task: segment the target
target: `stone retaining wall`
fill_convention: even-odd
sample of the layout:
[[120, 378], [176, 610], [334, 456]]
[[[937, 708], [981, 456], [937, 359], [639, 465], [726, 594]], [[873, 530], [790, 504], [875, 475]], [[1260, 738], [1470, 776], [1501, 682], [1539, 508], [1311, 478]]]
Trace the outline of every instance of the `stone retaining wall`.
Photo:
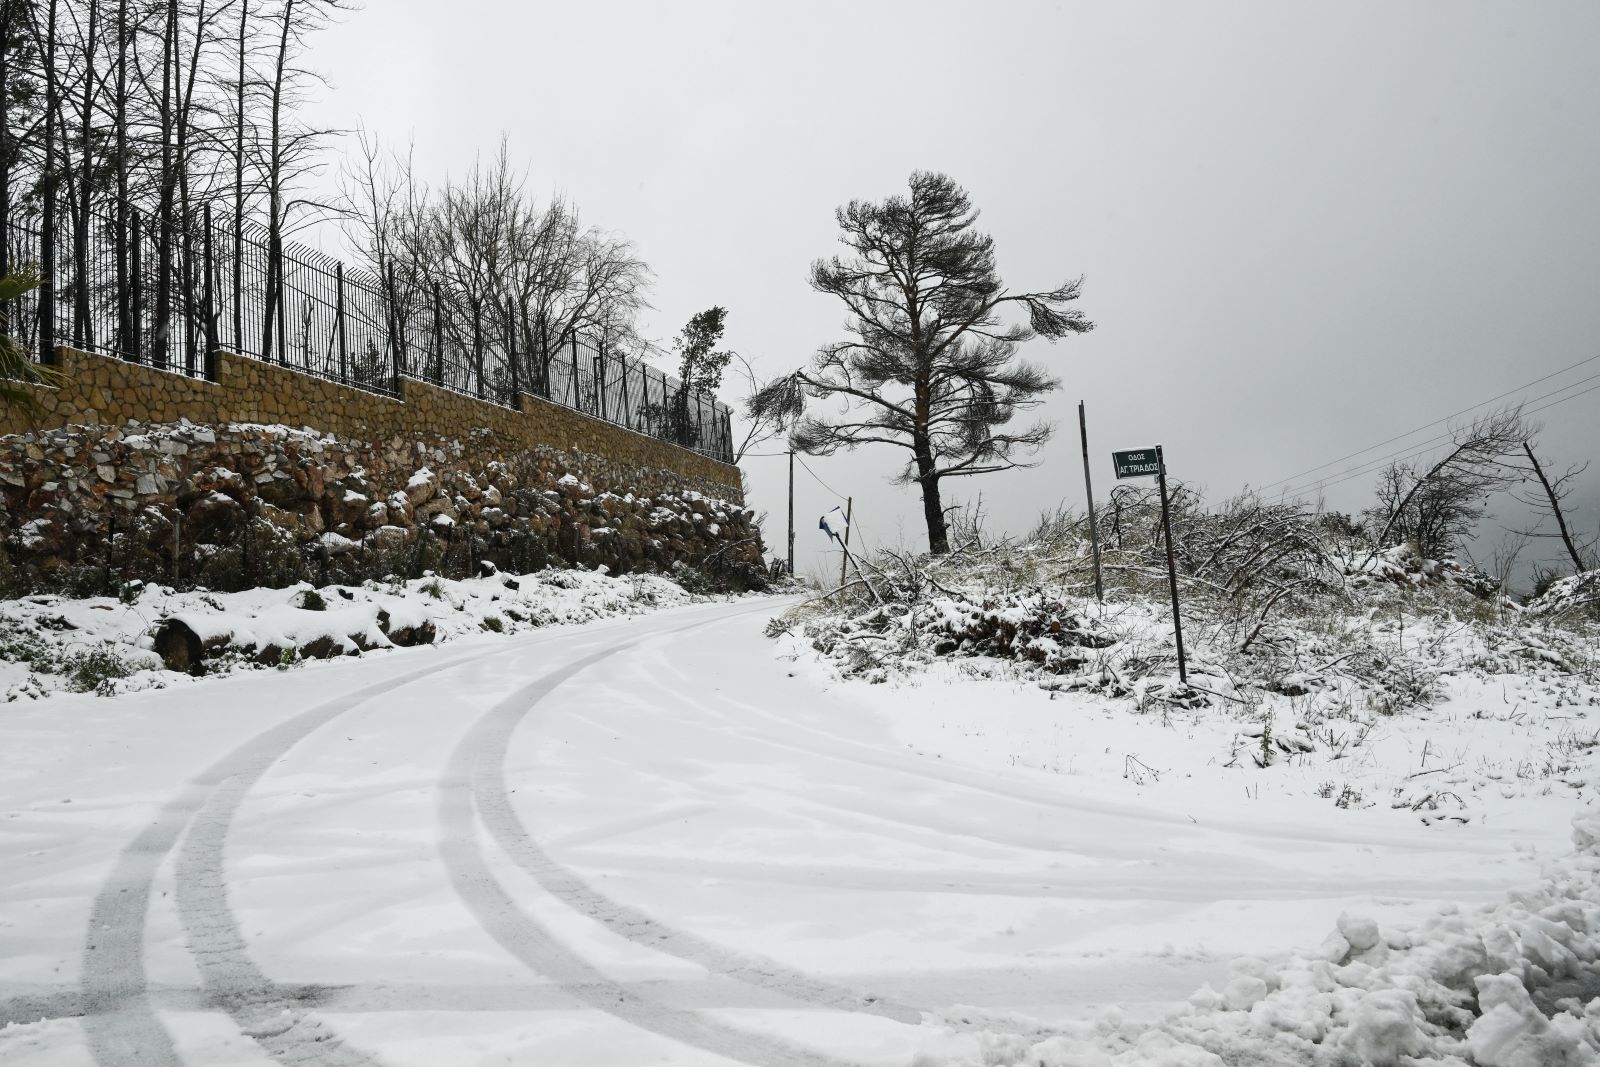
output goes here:
[[199, 424], [260, 423], [304, 427], [371, 444], [433, 436], [470, 440], [477, 463], [508, 462], [527, 450], [546, 447], [601, 458], [612, 471], [586, 473], [646, 490], [669, 487], [652, 471], [666, 474], [670, 482], [734, 504], [743, 504], [739, 468], [527, 394], [519, 394], [517, 411], [404, 377], [398, 399], [323, 380], [266, 362], [227, 353], [216, 353], [216, 381], [194, 379], [113, 358], [62, 348], [55, 367], [68, 379], [58, 388], [33, 388], [40, 410], [34, 415], [16, 408], [0, 411], [0, 434], [18, 434], [73, 425], [121, 425], [131, 420], [142, 423], [175, 423], [182, 419]]
[[[130, 580], [227, 590], [310, 582], [322, 585], [441, 573], [454, 577], [476, 573], [485, 561], [521, 573], [552, 564], [610, 568], [613, 573], [647, 570], [703, 579], [712, 587], [748, 588], [762, 584], [762, 544], [751, 513], [739, 502], [700, 493], [689, 478], [607, 457], [541, 445], [519, 448], [509, 460], [484, 459], [498, 448], [493, 427], [459, 437], [399, 433], [375, 443], [279, 425], [128, 422], [118, 426], [80, 425], [0, 437], [0, 596], [41, 591], [113, 593]], [[223, 387], [174, 379], [177, 389], [222, 391]]]

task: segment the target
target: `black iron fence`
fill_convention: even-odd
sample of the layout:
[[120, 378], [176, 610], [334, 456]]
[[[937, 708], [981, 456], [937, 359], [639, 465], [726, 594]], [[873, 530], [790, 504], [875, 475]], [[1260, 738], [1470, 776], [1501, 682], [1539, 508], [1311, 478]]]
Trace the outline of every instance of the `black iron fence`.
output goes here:
[[265, 226], [215, 223], [208, 208], [196, 213], [193, 227], [161, 226], [148, 214], [129, 207], [113, 213], [65, 211], [56, 228], [53, 263], [44, 254], [41, 218], [14, 214], [3, 227], [0, 269], [37, 268], [44, 283], [18, 303], [0, 307], [0, 332], [18, 340], [38, 359], [48, 359], [58, 344], [109, 355], [195, 377], [215, 377], [210, 352], [229, 351], [379, 394], [397, 396], [404, 376], [512, 408], [518, 392], [536, 395], [594, 417], [731, 462], [731, 409], [643, 362], [623, 344], [589, 332], [559, 331], [513, 302], [482, 301], [415, 279], [378, 276], [293, 242], [273, 241]]

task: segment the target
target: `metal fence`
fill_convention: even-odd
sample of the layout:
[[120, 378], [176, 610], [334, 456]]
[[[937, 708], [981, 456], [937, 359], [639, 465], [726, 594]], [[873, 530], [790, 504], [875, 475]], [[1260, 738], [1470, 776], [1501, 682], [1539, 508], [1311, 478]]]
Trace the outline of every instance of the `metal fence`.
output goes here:
[[[382, 395], [398, 396], [401, 378], [410, 377], [505, 407], [515, 407], [517, 392], [533, 394], [605, 421], [732, 462], [731, 411], [726, 405], [639, 360], [622, 345], [582, 332], [555, 338], [522, 307], [472, 302], [441, 287], [353, 268], [303, 245], [279, 241], [276, 255], [267, 229], [254, 223], [217, 225], [204, 209], [191, 227], [161, 227], [149, 214], [131, 208], [111, 214], [64, 211], [57, 227], [53, 275], [19, 302], [0, 307], [0, 332], [21, 342], [38, 359], [49, 359], [56, 345], [68, 345], [195, 377], [215, 377], [210, 352], [225, 350]], [[46, 267], [39, 216], [13, 216], [4, 225], [0, 268]]]

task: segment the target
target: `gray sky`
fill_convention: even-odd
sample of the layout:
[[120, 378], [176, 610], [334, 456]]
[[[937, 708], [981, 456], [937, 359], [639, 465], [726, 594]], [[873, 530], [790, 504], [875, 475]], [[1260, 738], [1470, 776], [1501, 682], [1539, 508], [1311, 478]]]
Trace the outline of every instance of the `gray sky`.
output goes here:
[[[900, 192], [911, 169], [946, 170], [970, 190], [1011, 287], [1041, 288], [1083, 273], [1091, 335], [1026, 347], [1065, 382], [1044, 413], [1062, 424], [1034, 470], [952, 483], [957, 499], [982, 491], [992, 528], [1018, 528], [1055, 500], [1083, 503], [1074, 405], [1087, 401], [1097, 493], [1111, 488], [1109, 450], [1163, 442], [1172, 472], [1220, 495], [1294, 475], [1600, 352], [1600, 4], [1580, 3], [767, 3], [538, 3], [507, 0], [375, 0], [317, 39], [310, 62], [332, 80], [319, 114], [342, 128], [361, 122], [396, 146], [414, 138], [418, 168], [431, 180], [461, 169], [505, 134], [536, 190], [569, 193], [591, 222], [628, 234], [657, 273], [646, 333], [666, 340], [693, 313], [717, 302], [731, 309], [728, 341], [770, 374], [795, 366], [841, 332], [842, 306], [806, 286], [808, 262], [836, 250], [835, 205]], [[882, 446], [809, 464], [837, 491], [854, 495], [868, 541], [925, 545], [916, 491], [885, 482], [900, 457]], [[1600, 452], [1600, 391], [1545, 412], [1545, 451], [1566, 462]], [[749, 460], [752, 506], [770, 510], [769, 550], [782, 551], [785, 460]], [[801, 567], [822, 546], [815, 519], [834, 499], [802, 472], [796, 487]], [[1363, 507], [1374, 479], [1364, 476], [1327, 489], [1330, 507]], [[1600, 464], [1587, 480], [1581, 526], [1600, 522]], [[1600, 362], [1531, 390], [1531, 396], [1600, 370]]]

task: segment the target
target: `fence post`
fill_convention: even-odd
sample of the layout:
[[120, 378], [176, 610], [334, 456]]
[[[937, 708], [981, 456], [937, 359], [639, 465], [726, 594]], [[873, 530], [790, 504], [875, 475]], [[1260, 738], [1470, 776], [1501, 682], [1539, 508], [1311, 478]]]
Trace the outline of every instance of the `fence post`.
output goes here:
[[181, 242], [176, 253], [181, 267], [181, 276], [183, 291], [184, 347], [184, 367], [186, 375], [193, 376], [197, 368], [195, 322], [196, 302], [194, 288], [194, 240], [192, 219], [185, 218], [183, 226]]
[[128, 351], [128, 358], [137, 363], [143, 361], [143, 324], [144, 310], [142, 232], [140, 214], [137, 208], [130, 208], [131, 228], [130, 257], [131, 320], [132, 334]]
[[570, 391], [572, 403], [572, 407], [581, 412], [583, 410], [579, 374], [577, 334], [575, 330], [571, 338], [571, 376]]
[[335, 326], [338, 351], [340, 380], [345, 383], [349, 382], [347, 343], [345, 321], [345, 289], [343, 264], [340, 260], [336, 265], [335, 277], [336, 287], [336, 322]]
[[232, 347], [236, 354], [242, 354], [244, 333], [242, 299], [245, 244], [244, 233], [244, 221], [242, 213], [235, 213], [233, 230], [233, 247], [234, 259], [231, 275], [231, 301]]
[[216, 352], [219, 346], [217, 332], [217, 316], [215, 304], [214, 259], [213, 249], [211, 204], [207, 202], [203, 209], [203, 268], [205, 276], [203, 289], [204, 313], [204, 339], [205, 351], [203, 360], [204, 376], [207, 380], [216, 381]]
[[433, 328], [435, 348], [435, 368], [434, 379], [436, 384], [443, 385], [444, 375], [444, 351], [442, 301], [440, 284], [436, 280], [433, 285]]
[[286, 349], [286, 307], [288, 290], [281, 234], [272, 252], [275, 275], [277, 348], [279, 366], [287, 366]]
[[118, 355], [125, 360], [133, 358], [134, 344], [134, 331], [132, 323], [128, 239], [129, 230], [127, 205], [125, 199], [119, 199], [117, 203], [116, 218], [117, 235], [114, 253], [116, 261], [114, 265], [115, 275], [117, 325], [116, 336], [116, 347]]
[[[392, 365], [397, 368], [403, 363], [402, 350], [403, 338], [398, 292], [396, 285], [394, 265], [391, 261], [386, 264], [379, 280], [380, 289], [383, 294], [388, 335], [387, 349], [390, 353]], [[396, 384], [398, 388], [398, 370], [396, 376]]]
[[621, 391], [623, 424], [625, 428], [632, 429], [630, 394], [629, 390], [630, 362], [625, 355], [618, 358], [622, 368]]
[[[43, 175], [44, 203], [41, 227], [40, 266], [37, 313], [39, 344], [38, 362], [48, 365], [56, 362], [55, 341], [56, 206], [56, 194], [53, 155], [50, 142], [46, 141], [46, 155]], [[55, 8], [51, 7], [52, 20]]]
[[481, 400], [486, 395], [484, 339], [483, 333], [482, 316], [483, 311], [481, 301], [473, 299], [473, 365], [477, 382], [477, 395]]
[[[533, 333], [531, 333], [526, 304], [523, 304], [520, 315], [523, 339], [530, 341], [530, 347], [536, 343]], [[530, 359], [530, 372], [534, 374], [535, 378], [533, 382], [528, 383], [528, 392], [538, 393], [539, 389], [538, 381], [539, 377], [534, 362]], [[534, 354], [530, 352], [530, 356]]]
[[658, 375], [661, 392], [661, 403], [660, 407], [661, 415], [657, 422], [656, 428], [651, 435], [663, 441], [668, 439], [664, 434], [670, 433], [670, 408], [671, 400], [668, 394], [666, 374], [658, 369]]
[[508, 405], [515, 410], [519, 406], [518, 396], [520, 389], [520, 378], [517, 355], [516, 340], [516, 308], [514, 298], [507, 297], [507, 325], [506, 356], [509, 366], [511, 392]]

